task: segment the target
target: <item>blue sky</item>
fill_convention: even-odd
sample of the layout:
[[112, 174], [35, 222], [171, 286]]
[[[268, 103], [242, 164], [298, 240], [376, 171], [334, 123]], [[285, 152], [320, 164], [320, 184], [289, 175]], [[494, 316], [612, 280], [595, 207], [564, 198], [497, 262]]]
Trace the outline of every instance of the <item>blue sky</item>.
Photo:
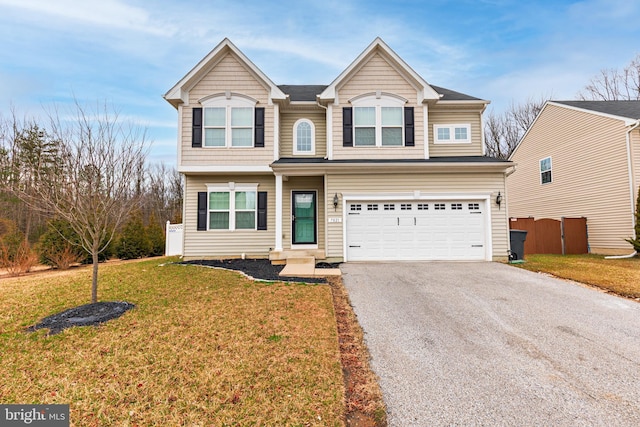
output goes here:
[[379, 36], [429, 83], [493, 101], [489, 108], [501, 113], [512, 102], [523, 102], [530, 98], [572, 99], [602, 69], [625, 67], [640, 50], [640, 0], [527, 1], [517, 0], [363, 0], [281, 1], [221, 0], [54, 0], [0, 0], [0, 117], [8, 116], [11, 105], [21, 115], [41, 116], [45, 107], [73, 102], [74, 97], [82, 103], [109, 102], [123, 115], [148, 128], [148, 136], [154, 141], [149, 159], [175, 165], [177, 113], [161, 96], [225, 37], [229, 37], [253, 62], [277, 84], [328, 84]]

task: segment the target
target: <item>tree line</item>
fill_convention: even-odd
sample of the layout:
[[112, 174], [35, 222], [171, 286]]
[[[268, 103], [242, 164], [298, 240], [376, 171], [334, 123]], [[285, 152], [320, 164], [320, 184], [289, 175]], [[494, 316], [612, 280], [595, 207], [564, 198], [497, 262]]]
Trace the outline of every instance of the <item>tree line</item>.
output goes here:
[[16, 112], [0, 117], [0, 266], [17, 273], [27, 270], [36, 262], [45, 262], [62, 268], [77, 261], [93, 263], [92, 302], [97, 301], [97, 282], [98, 262], [112, 255], [127, 258], [164, 254], [164, 225], [167, 220], [180, 223], [182, 208], [182, 179], [176, 170], [163, 164], [149, 164], [147, 159], [150, 146], [145, 129], [125, 120], [107, 104], [86, 107], [76, 103], [70, 110], [61, 112], [56, 109], [47, 112], [45, 119], [19, 118]]

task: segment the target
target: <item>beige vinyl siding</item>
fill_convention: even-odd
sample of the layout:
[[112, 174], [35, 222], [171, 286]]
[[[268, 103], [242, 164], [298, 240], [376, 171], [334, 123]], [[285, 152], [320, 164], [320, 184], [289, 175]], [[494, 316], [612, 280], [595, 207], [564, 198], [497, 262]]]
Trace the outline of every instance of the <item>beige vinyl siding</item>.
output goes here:
[[[269, 249], [274, 247], [275, 241], [275, 180], [273, 175], [238, 175], [216, 176], [186, 176], [185, 182], [184, 233], [184, 255], [185, 259], [240, 257], [244, 253], [247, 257], [258, 258], [267, 258], [269, 254]], [[229, 182], [258, 184], [258, 191], [267, 191], [267, 230], [219, 230], [197, 231], [197, 193], [207, 191], [206, 184], [225, 184]]]
[[[339, 104], [333, 106], [332, 120], [333, 124], [332, 130], [333, 134], [333, 159], [349, 159], [358, 158], [379, 159], [424, 158], [423, 110], [421, 105], [416, 105], [417, 95], [417, 90], [394, 68], [380, 55], [376, 53], [350, 78], [337, 91]], [[343, 133], [342, 126], [342, 115], [343, 107], [352, 107], [348, 101], [354, 97], [378, 91], [385, 92], [400, 96], [408, 100], [405, 106], [414, 108], [415, 136], [415, 147], [343, 147], [342, 137]]]
[[[234, 164], [239, 165], [267, 165], [273, 161], [273, 133], [274, 107], [269, 104], [268, 91], [241, 63], [233, 53], [229, 53], [206, 74], [189, 92], [189, 104], [183, 107], [181, 141], [182, 155], [181, 165], [186, 166]], [[232, 148], [220, 147], [192, 148], [192, 108], [202, 107], [198, 101], [204, 97], [225, 92], [226, 91], [242, 94], [258, 100], [256, 107], [265, 107], [265, 148]]]
[[316, 190], [317, 194], [316, 204], [317, 206], [317, 235], [318, 249], [325, 249], [325, 205], [324, 176], [304, 177], [299, 177], [291, 176], [288, 181], [283, 182], [283, 249], [291, 249], [292, 241], [292, 191]]
[[[503, 206], [500, 210], [494, 202], [499, 191], [504, 194], [505, 188], [505, 182], [503, 173], [475, 173], [471, 174], [457, 173], [409, 174], [372, 174], [365, 175], [356, 174], [328, 175], [326, 194], [331, 195], [338, 193], [341, 203], [335, 213], [331, 196], [326, 201], [330, 218], [337, 217], [343, 218], [342, 206], [343, 194], [353, 193], [364, 194], [370, 193], [373, 200], [378, 193], [396, 193], [411, 194], [416, 191], [431, 195], [435, 193], [444, 195], [467, 194], [481, 194], [491, 193], [491, 233], [493, 256], [494, 260], [506, 260], [508, 250], [507, 211]], [[343, 228], [346, 224], [344, 218], [342, 223], [327, 223], [328, 240], [327, 257], [331, 259], [343, 259]]]
[[300, 119], [307, 119], [313, 122], [315, 129], [315, 155], [295, 155], [295, 157], [318, 157], [322, 158], [326, 157], [326, 114], [323, 109], [318, 111], [304, 111], [282, 112], [280, 115], [280, 157], [294, 157], [293, 150], [293, 135], [294, 131], [293, 127], [296, 121]]
[[[430, 108], [429, 113], [429, 157], [454, 156], [478, 156], [482, 155], [482, 135], [481, 116], [479, 111], [460, 110], [438, 109], [438, 105]], [[471, 132], [471, 143], [449, 143], [451, 144], [434, 143], [434, 125], [449, 125], [452, 124], [470, 124]]]
[[[515, 172], [507, 179], [508, 192], [506, 199], [511, 217], [523, 217], [532, 216], [538, 218], [587, 217], [590, 248], [595, 252], [606, 252], [631, 248], [623, 239], [630, 236], [633, 230], [632, 215], [630, 205], [628, 165], [626, 143], [626, 133], [623, 121], [552, 105], [547, 105], [514, 154], [512, 159], [517, 165]], [[540, 184], [539, 160], [550, 156], [552, 160], [552, 183]]]

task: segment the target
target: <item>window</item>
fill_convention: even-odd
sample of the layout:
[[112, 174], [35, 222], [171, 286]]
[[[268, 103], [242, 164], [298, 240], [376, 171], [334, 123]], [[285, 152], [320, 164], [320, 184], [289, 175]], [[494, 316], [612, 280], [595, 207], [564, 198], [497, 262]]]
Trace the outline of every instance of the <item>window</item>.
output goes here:
[[256, 101], [240, 96], [233, 96], [229, 95], [218, 95], [202, 101], [203, 107], [203, 147], [254, 147], [254, 117]]
[[368, 204], [367, 206], [367, 210], [370, 211], [377, 211], [378, 209], [378, 204]]
[[362, 208], [361, 204], [354, 204], [350, 205], [350, 210], [353, 211], [361, 211], [362, 209]]
[[468, 205], [468, 209], [471, 210], [479, 210], [479, 203], [469, 203]]
[[540, 160], [540, 174], [541, 184], [551, 183], [552, 181], [552, 174], [551, 169], [552, 171], [551, 157], [547, 157], [547, 158]]
[[255, 230], [257, 226], [257, 184], [253, 184], [237, 186], [233, 183], [225, 185], [208, 185], [208, 229], [213, 230], [235, 230], [244, 229]]
[[304, 155], [315, 155], [315, 128], [313, 122], [307, 119], [300, 119], [293, 125], [293, 154]]
[[401, 210], [412, 210], [412, 204], [401, 204]]
[[443, 125], [434, 125], [434, 134], [435, 138], [434, 143], [471, 143], [470, 132], [470, 124], [445, 124]]
[[352, 100], [353, 108], [353, 138], [354, 146], [404, 146], [404, 107], [406, 100], [398, 97], [377, 93], [379, 94], [362, 97]]
[[429, 205], [425, 203], [418, 203], [417, 208], [419, 210], [427, 210], [429, 209]]
[[395, 210], [395, 204], [384, 204], [383, 207], [385, 211], [390, 211]]
[[437, 210], [445, 210], [445, 204], [443, 203], [435, 203], [434, 205], [434, 209]]
[[462, 210], [462, 204], [460, 203], [452, 203], [451, 205], [451, 209], [454, 210]]

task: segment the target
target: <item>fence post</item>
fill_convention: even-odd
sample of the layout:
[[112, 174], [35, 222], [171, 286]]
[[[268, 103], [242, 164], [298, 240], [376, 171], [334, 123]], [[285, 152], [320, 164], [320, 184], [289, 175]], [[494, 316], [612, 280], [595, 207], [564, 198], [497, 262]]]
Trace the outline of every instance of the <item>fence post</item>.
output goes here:
[[170, 224], [170, 223], [169, 219], [166, 223], [165, 232], [165, 256], [167, 256], [169, 252], [170, 236], [169, 228]]

